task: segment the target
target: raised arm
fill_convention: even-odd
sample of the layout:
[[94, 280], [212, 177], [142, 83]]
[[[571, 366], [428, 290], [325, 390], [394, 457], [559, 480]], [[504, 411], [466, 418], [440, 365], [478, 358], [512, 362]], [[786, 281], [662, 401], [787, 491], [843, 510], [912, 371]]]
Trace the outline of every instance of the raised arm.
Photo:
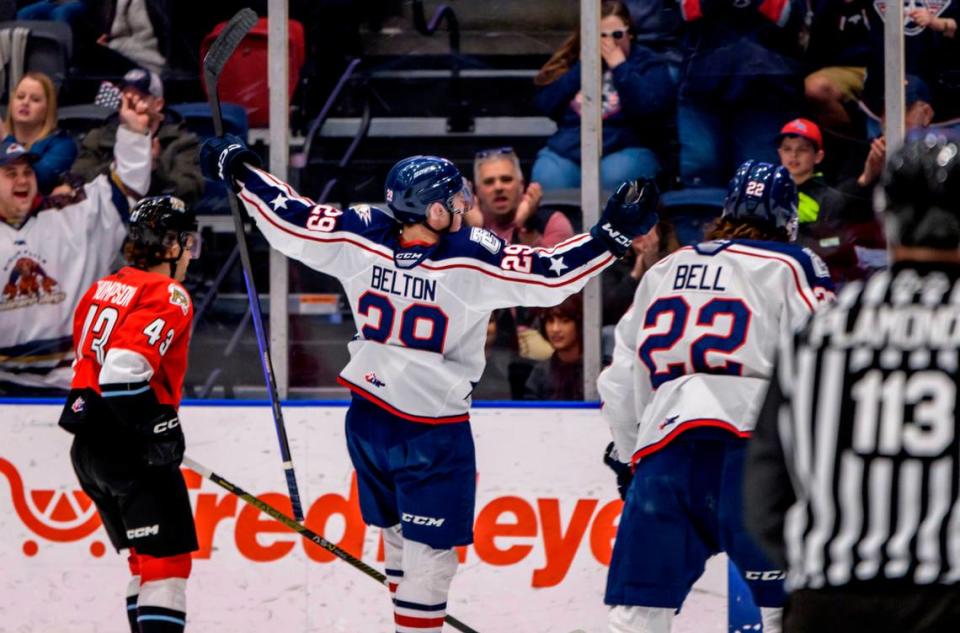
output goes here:
[[552, 248], [535, 248], [522, 245], [506, 245], [493, 234], [478, 228], [469, 229], [460, 240], [469, 251], [471, 257], [457, 257], [457, 252], [424, 267], [430, 269], [462, 268], [474, 272], [474, 288], [471, 294], [478, 306], [493, 309], [519, 305], [534, 306], [554, 305], [583, 288], [589, 280], [626, 253], [634, 237], [647, 231], [657, 222], [656, 208], [659, 196], [653, 181], [638, 181], [634, 183], [624, 183], [608, 201], [598, 223], [587, 233], [573, 236]]
[[206, 140], [201, 149], [201, 168], [207, 178], [223, 181], [233, 188], [250, 216], [273, 248], [315, 269], [341, 278], [351, 276], [357, 269], [357, 259], [369, 251], [363, 249], [384, 250], [364, 236], [371, 229], [374, 214], [379, 221], [381, 211], [364, 207], [365, 218], [355, 209], [342, 210], [329, 206], [316, 204], [311, 200], [298, 194], [290, 185], [258, 167], [260, 158], [245, 146], [238, 137], [228, 136]]

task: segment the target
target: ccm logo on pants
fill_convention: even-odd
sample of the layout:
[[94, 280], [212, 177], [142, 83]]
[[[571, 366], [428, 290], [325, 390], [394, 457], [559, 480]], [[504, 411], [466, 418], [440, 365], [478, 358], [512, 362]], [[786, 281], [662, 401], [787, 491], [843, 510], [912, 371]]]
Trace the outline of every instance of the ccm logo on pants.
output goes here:
[[152, 535], [159, 535], [159, 524], [154, 524], [156, 525], [135, 528], [127, 530], [126, 535], [128, 539], [134, 539], [141, 538]]
[[413, 515], [408, 513], [402, 513], [402, 521], [417, 525], [421, 525], [429, 527], [438, 527], [442, 526], [445, 520], [444, 518], [437, 518], [417, 515]]

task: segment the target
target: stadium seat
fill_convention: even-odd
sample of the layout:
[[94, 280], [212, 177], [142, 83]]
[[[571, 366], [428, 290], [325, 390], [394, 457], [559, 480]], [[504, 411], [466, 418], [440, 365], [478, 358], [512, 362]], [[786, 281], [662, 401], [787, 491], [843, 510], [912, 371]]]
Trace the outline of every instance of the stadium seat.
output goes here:
[[[213, 119], [209, 104], [205, 102], [197, 102], [193, 103], [185, 103], [168, 106], [169, 109], [174, 111], [183, 117], [188, 128], [204, 140], [214, 135]], [[226, 132], [238, 136], [247, 142], [249, 127], [246, 109], [241, 105], [230, 103], [221, 103], [221, 111]]]
[[[242, 104], [247, 110], [250, 126], [255, 127], [268, 127], [269, 99], [267, 53], [267, 40], [268, 23], [266, 18], [261, 18], [240, 44], [230, 61], [226, 65], [220, 78], [219, 87], [221, 99]], [[288, 89], [291, 99], [299, 81], [300, 71], [305, 59], [304, 25], [294, 20], [289, 20]], [[203, 41], [199, 58], [204, 58], [209, 48], [226, 23], [220, 23]]]
[[37, 71], [48, 74], [59, 91], [66, 81], [73, 50], [73, 35], [69, 24], [53, 21], [20, 20], [0, 22], [0, 30], [22, 27], [30, 31], [24, 58], [24, 71]]
[[72, 135], [79, 143], [88, 131], [104, 124], [110, 116], [116, 112], [116, 108], [109, 108], [92, 104], [64, 106], [58, 109], [58, 126]]
[[664, 216], [672, 222], [675, 228], [678, 240], [682, 246], [696, 243], [702, 240], [706, 226], [718, 217], [722, 211], [726, 190], [719, 188], [693, 188], [683, 190], [666, 192], [661, 197], [661, 205], [664, 210]]

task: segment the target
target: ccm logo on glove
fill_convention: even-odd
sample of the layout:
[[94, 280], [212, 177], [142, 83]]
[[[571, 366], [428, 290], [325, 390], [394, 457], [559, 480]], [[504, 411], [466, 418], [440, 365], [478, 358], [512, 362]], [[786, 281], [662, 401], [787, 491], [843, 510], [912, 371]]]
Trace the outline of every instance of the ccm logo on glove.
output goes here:
[[172, 419], [163, 421], [157, 424], [153, 428], [153, 434], [161, 434], [169, 430], [171, 430], [179, 426], [179, 421], [177, 417]]
[[629, 236], [617, 230], [608, 222], [601, 225], [601, 230], [605, 232], [609, 237], [612, 240], [621, 246], [626, 249], [631, 245], [632, 237]]
[[235, 150], [244, 150], [243, 146], [239, 144], [232, 144], [227, 146], [224, 150], [222, 150], [218, 158], [217, 166], [218, 170], [218, 175], [221, 180], [226, 180], [224, 172], [224, 165], [229, 154]]

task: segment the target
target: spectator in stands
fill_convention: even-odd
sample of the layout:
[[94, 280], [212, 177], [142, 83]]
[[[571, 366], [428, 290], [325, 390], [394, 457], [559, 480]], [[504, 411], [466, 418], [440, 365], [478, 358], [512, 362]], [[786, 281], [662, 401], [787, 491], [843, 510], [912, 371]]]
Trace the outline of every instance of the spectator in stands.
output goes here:
[[805, 77], [805, 93], [807, 98], [816, 109], [818, 120], [829, 128], [845, 128], [851, 126], [851, 118], [847, 108], [853, 107], [862, 95], [867, 65], [870, 55], [870, 3], [866, 0], [819, 0], [813, 8], [813, 19], [810, 27], [809, 44], [805, 60], [811, 67], [819, 69]]
[[798, 215], [802, 233], [804, 227], [831, 222], [840, 217], [843, 204], [843, 195], [828, 185], [822, 173], [817, 170], [817, 166], [822, 162], [825, 156], [821, 131], [817, 125], [810, 120], [799, 118], [785, 124], [777, 137], [777, 148], [781, 163], [789, 172], [797, 187], [799, 195]]
[[[904, 10], [904, 66], [906, 74], [918, 76], [927, 86], [936, 88], [939, 92], [930, 103], [942, 101], [945, 106], [952, 101], [960, 101], [960, 90], [957, 86], [957, 77], [960, 72], [960, 44], [957, 37], [957, 23], [960, 18], [960, 2], [926, 2], [922, 3], [911, 3]], [[884, 87], [884, 11], [886, 3], [873, 1], [871, 19], [871, 54], [864, 89], [864, 101], [873, 113], [881, 113], [883, 109]], [[960, 105], [955, 105], [949, 114], [946, 107], [941, 115], [948, 113], [948, 118], [960, 115]], [[953, 89], [949, 96], [943, 93], [943, 86], [953, 85]]]
[[[932, 103], [931, 93], [925, 81], [917, 75], [908, 75], [906, 79], [905, 98], [905, 126], [907, 130], [928, 126], [933, 121], [935, 114]], [[865, 162], [863, 170], [855, 183], [862, 189], [872, 188], [874, 184], [878, 181], [883, 170], [886, 158], [886, 142], [884, 137], [880, 136], [871, 142], [870, 150]]]
[[776, 162], [775, 149], [770, 145], [784, 121], [794, 115], [803, 99], [803, 70], [799, 60], [800, 53], [799, 32], [804, 23], [805, 3], [801, 0], [685, 0], [681, 5], [685, 26], [685, 62], [680, 80], [677, 122], [680, 147], [680, 169], [682, 182], [688, 186], [723, 187], [740, 162], [749, 159]]
[[[662, 139], [663, 121], [672, 111], [675, 99], [675, 89], [665, 60], [651, 49], [632, 41], [631, 17], [624, 3], [617, 0], [604, 0], [601, 5], [601, 53], [603, 68], [602, 104], [603, 142], [600, 170], [602, 188], [612, 190], [621, 182], [641, 177], [654, 178], [660, 170], [660, 163], [653, 149]], [[538, 108], [557, 122], [558, 129], [538, 155], [532, 171], [532, 179], [547, 189], [576, 188], [580, 186], [580, 121], [581, 105], [579, 52], [580, 38], [578, 32], [567, 40], [542, 68], [534, 80], [538, 88], [535, 101]]]
[[12, 95], [3, 124], [5, 140], [19, 143], [37, 157], [33, 165], [40, 192], [46, 195], [60, 183], [63, 175], [69, 170], [77, 155], [77, 144], [67, 132], [58, 129], [56, 90], [49, 76], [40, 72], [28, 72], [21, 78]]
[[798, 213], [799, 220], [798, 241], [818, 254], [829, 266], [833, 280], [838, 284], [865, 276], [868, 266], [859, 260], [857, 247], [872, 249], [884, 247], [879, 224], [874, 221], [872, 213], [866, 214], [857, 208], [870, 204], [865, 200], [856, 200], [845, 195], [839, 190], [829, 185], [817, 168], [824, 158], [822, 135], [818, 126], [807, 119], [796, 119], [785, 124], [776, 140], [782, 166], [787, 168], [797, 186], [799, 196]]
[[534, 181], [526, 188], [518, 157], [512, 147], [478, 151], [474, 160], [474, 181], [475, 203], [469, 221], [474, 224], [486, 228], [508, 243], [535, 246], [552, 247], [575, 234], [568, 218], [560, 211], [553, 212], [542, 222], [537, 222], [542, 193], [541, 185]]
[[583, 321], [582, 294], [575, 294], [570, 296], [557, 306], [543, 309], [540, 314], [540, 330], [543, 337], [548, 340], [554, 350], [550, 358], [535, 365], [527, 380], [523, 400], [583, 400]]
[[[126, 74], [121, 84], [122, 94], [135, 99], [148, 111], [151, 123], [153, 169], [150, 190], [147, 195], [175, 195], [190, 205], [199, 199], [203, 190], [203, 180], [199, 167], [199, 141], [196, 135], [189, 131], [184, 123], [176, 113], [164, 109], [163, 85], [158, 75], [145, 69], [133, 69]], [[86, 179], [109, 172], [119, 120], [115, 117], [104, 125], [87, 133], [82, 142], [80, 152], [72, 171]]]
[[160, 51], [158, 36], [154, 28], [147, 0], [112, 0], [112, 17], [109, 30], [100, 38], [99, 43], [131, 60], [137, 65], [156, 73], [161, 73], [167, 63]]
[[[114, 165], [110, 174], [97, 177], [86, 185], [78, 202], [56, 210], [44, 210], [37, 195], [37, 180], [32, 168], [38, 157], [16, 142], [4, 141], [0, 146], [0, 240], [0, 392], [6, 395], [37, 395], [54, 391], [64, 394], [71, 381], [73, 309], [81, 294], [98, 278], [108, 273], [126, 235], [125, 219], [130, 205], [149, 186], [150, 164], [149, 114], [125, 96], [119, 114], [121, 126], [117, 133]], [[109, 335], [106, 326], [93, 324], [93, 332], [102, 337]]]

